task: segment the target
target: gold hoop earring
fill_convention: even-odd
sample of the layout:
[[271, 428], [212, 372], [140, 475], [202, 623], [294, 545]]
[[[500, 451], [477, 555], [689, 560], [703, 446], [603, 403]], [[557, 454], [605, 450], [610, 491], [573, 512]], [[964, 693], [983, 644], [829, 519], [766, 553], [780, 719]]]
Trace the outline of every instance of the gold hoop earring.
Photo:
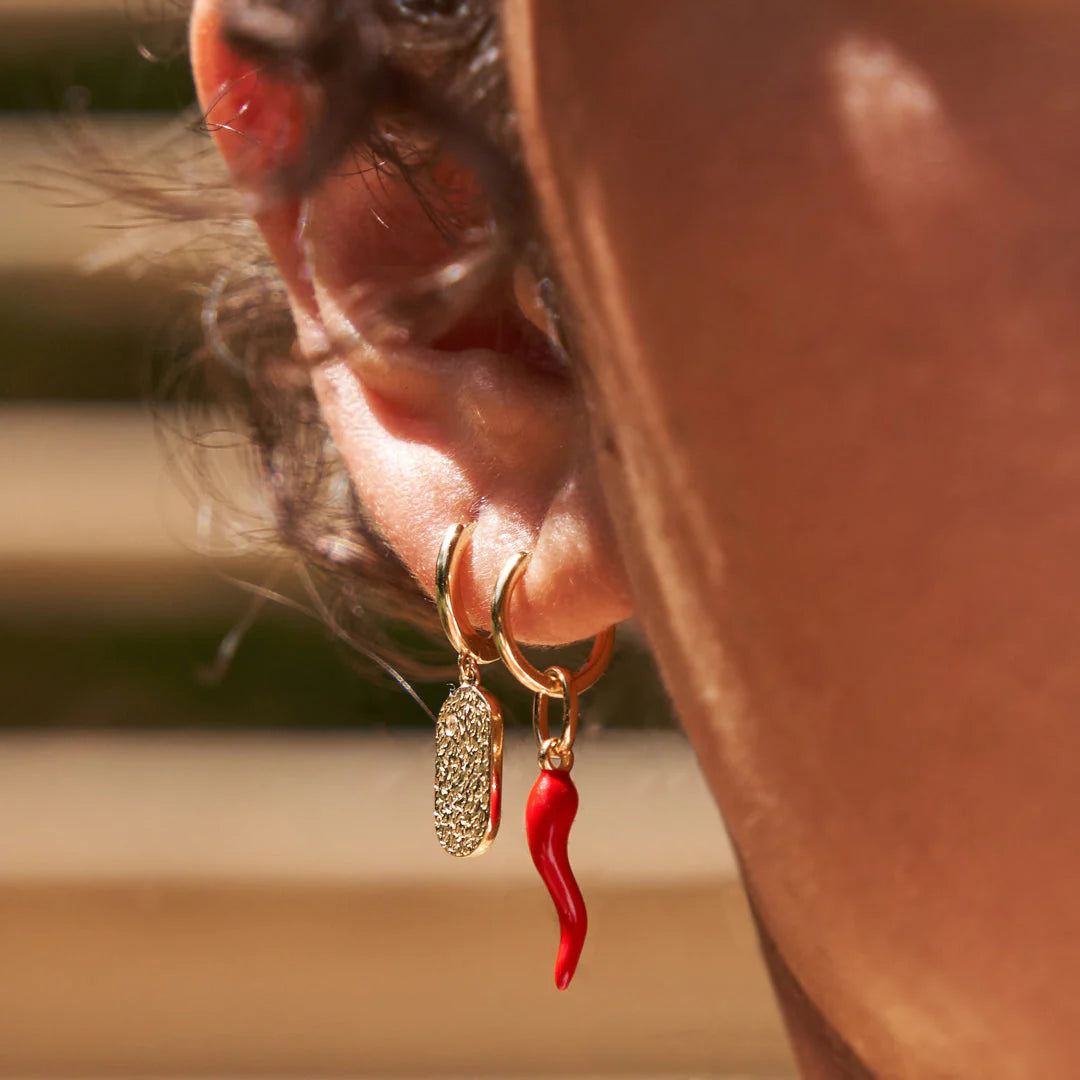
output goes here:
[[[510, 611], [513, 593], [525, 571], [532, 554], [528, 552], [519, 552], [506, 563], [499, 577], [491, 605], [492, 635], [498, 654], [515, 678], [534, 693], [554, 697], [563, 697], [562, 684], [548, 672], [542, 672], [527, 660], [513, 634]], [[595, 638], [590, 654], [584, 665], [571, 676], [575, 690], [580, 694], [594, 685], [607, 668], [614, 647], [614, 627], [610, 627]]]
[[[526, 809], [526, 832], [532, 859], [554, 903], [560, 925], [560, 938], [555, 965], [555, 982], [559, 990], [566, 990], [574, 974], [584, 945], [588, 922], [585, 903], [569, 862], [568, 837], [579, 806], [579, 795], [570, 774], [575, 762], [574, 744], [578, 728], [579, 694], [596, 683], [608, 665], [613, 650], [614, 628], [609, 628], [595, 638], [588, 660], [575, 674], [558, 665], [541, 672], [526, 659], [513, 634], [509, 613], [511, 597], [529, 561], [529, 553], [521, 552], [509, 560], [500, 575], [491, 606], [493, 637], [498, 653], [517, 679], [534, 692], [533, 727], [537, 742], [540, 772], [528, 798]], [[563, 728], [560, 736], [552, 737], [548, 721], [549, 703], [553, 698], [563, 701]]]
[[461, 614], [458, 569], [460, 558], [475, 526], [457, 524], [446, 530], [436, 562], [436, 602], [443, 629], [458, 655], [459, 684], [441, 707], [436, 724], [434, 820], [436, 838], [445, 851], [456, 857], [477, 856], [488, 849], [498, 833], [501, 815], [503, 720], [498, 700], [479, 684], [480, 666], [500, 658], [493, 640], [480, 635]]

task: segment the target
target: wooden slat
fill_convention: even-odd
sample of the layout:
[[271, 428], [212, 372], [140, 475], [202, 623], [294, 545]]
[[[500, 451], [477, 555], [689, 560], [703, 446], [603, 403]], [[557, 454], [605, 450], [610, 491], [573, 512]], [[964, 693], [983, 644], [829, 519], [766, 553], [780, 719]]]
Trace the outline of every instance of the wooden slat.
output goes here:
[[30, 15], [38, 17], [62, 18], [76, 16], [92, 16], [112, 18], [119, 20], [125, 15], [125, 0], [0, 0], [0, 19]]
[[244, 1077], [573, 1077], [794, 1078], [795, 1072], [761, 963], [742, 891], [734, 884], [663, 889], [591, 890], [591, 937], [573, 986], [559, 995], [551, 976], [558, 931], [539, 882], [526, 886], [364, 890], [346, 886], [76, 885], [0, 887], [0, 945], [4, 960], [0, 991], [0, 1067], [6, 1077]]
[[0, 58], [17, 57], [28, 49], [40, 53], [55, 53], [58, 49], [69, 55], [88, 52], [120, 42], [132, 43], [145, 35], [150, 41], [177, 40], [180, 36], [183, 14], [170, 0], [0, 0]]
[[0, 1073], [6, 1076], [346, 1076], [669, 1075], [775, 1077], [790, 1074], [791, 1063], [722, 829], [686, 744], [674, 735], [584, 735], [576, 774], [583, 797], [571, 853], [591, 906], [590, 938], [575, 985], [563, 996], [551, 984], [556, 933], [549, 902], [526, 857], [519, 815], [536, 764], [532, 746], [514, 741], [507, 748], [505, 824], [492, 851], [479, 860], [454, 861], [438, 851], [430, 826], [431, 740], [415, 738], [53, 735], [0, 738], [0, 956]]
[[[432, 752], [429, 737], [257, 735], [182, 736], [34, 735], [0, 737], [0, 821], [5, 822], [0, 857], [0, 880], [145, 881], [188, 880], [460, 885], [493, 882], [532, 882], [533, 872], [515, 813], [535, 775], [535, 749], [528, 741], [508, 741], [504, 787], [509, 801], [506, 835], [483, 859], [463, 861], [445, 857], [431, 835]], [[583, 734], [577, 777], [585, 809], [575, 830], [574, 850], [585, 878], [594, 885], [684, 884], [735, 880], [735, 863], [716, 809], [685, 740], [673, 733], [608, 733]]]
[[193, 553], [195, 510], [169, 479], [153, 419], [140, 405], [50, 406], [0, 407], [0, 538], [0, 561], [34, 558], [58, 562], [73, 558], [153, 560], [170, 560]]
[[[92, 187], [80, 184], [79, 176], [107, 161], [120, 169], [156, 169], [169, 176], [170, 163], [193, 163], [208, 152], [208, 141], [195, 134], [184, 134], [183, 124], [136, 116], [114, 116], [82, 122], [78, 125], [42, 115], [32, 114], [0, 120], [0, 236], [0, 273], [22, 270], [88, 273], [103, 261], [136, 278], [152, 270], [194, 232], [189, 226], [162, 227], [153, 232], [145, 226], [146, 215], [133, 213], [117, 200], [104, 197]], [[197, 255], [181, 263], [178, 273], [198, 267]], [[172, 181], [180, 184], [180, 175], [174, 171]]]
[[[179, 488], [167, 465], [159, 431], [170, 421], [153, 419], [140, 405], [0, 407], [0, 599], [9, 614], [88, 610], [100, 617], [112, 615], [179, 618], [204, 610], [237, 607], [238, 590], [221, 579], [224, 572], [246, 577], [251, 565], [238, 538], [235, 544], [224, 540], [225, 520], [209, 494], [201, 502]], [[239, 460], [227, 450], [213, 451], [208, 460], [234, 505], [242, 505], [249, 485]]]

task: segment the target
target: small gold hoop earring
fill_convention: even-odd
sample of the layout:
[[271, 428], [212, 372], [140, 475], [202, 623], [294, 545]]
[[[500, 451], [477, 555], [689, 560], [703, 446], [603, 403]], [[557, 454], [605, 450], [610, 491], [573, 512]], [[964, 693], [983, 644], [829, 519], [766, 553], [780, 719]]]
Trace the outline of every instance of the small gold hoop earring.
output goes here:
[[[548, 672], [542, 672], [527, 660], [513, 634], [510, 611], [513, 592], [524, 573], [531, 556], [530, 552], [519, 552], [508, 561], [500, 574], [491, 605], [492, 635], [498, 654], [516, 679], [534, 693], [550, 697], [563, 698], [563, 684]], [[614, 644], [614, 627], [610, 627], [595, 638], [589, 657], [581, 668], [570, 676], [573, 687], [578, 695], [593, 686], [605, 671], [611, 658]]]
[[462, 556], [475, 528], [475, 523], [453, 525], [445, 532], [436, 563], [436, 604], [443, 629], [452, 646], [460, 656], [471, 656], [476, 663], [487, 664], [500, 659], [494, 640], [480, 634], [458, 615], [461, 608], [458, 568]]

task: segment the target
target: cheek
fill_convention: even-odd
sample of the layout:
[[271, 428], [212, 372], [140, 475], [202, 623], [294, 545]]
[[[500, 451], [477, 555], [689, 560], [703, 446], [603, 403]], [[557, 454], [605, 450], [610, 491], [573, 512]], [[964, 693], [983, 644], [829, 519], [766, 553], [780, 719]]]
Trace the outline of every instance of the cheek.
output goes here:
[[652, 587], [640, 610], [778, 941], [804, 987], [883, 1075], [1003, 1075], [988, 1046], [1014, 1051], [1032, 1067], [1015, 1075], [1068, 1075], [1077, 1043], [1074, 1001], [1080, 959], [1060, 942], [1080, 940], [1075, 702], [1079, 699], [1080, 375], [1078, 150], [1072, 144], [1080, 21], [991, 20], [973, 5], [877, 5], [878, 28], [863, 4], [639, 5], [633, 12], [538, 1], [507, 6], [527, 18], [516, 83], [530, 160], [579, 305], [589, 313], [595, 372], [622, 455], [631, 573]]

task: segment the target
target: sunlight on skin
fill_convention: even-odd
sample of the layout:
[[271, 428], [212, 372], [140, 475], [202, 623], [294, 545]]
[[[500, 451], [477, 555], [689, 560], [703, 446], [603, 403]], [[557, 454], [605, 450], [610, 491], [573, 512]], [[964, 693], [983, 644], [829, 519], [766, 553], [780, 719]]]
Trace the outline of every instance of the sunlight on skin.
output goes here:
[[[364, 339], [362, 318], [366, 297], [438, 265], [448, 254], [446, 240], [403, 178], [385, 173], [373, 184], [363, 170], [352, 169], [330, 176], [305, 199], [271, 203], [255, 214], [290, 295], [300, 346], [312, 368], [312, 382], [326, 420], [371, 520], [426, 590], [433, 591], [436, 552], [448, 523], [477, 522], [461, 578], [467, 615], [481, 628], [489, 625], [489, 603], [502, 565], [521, 549], [533, 554], [514, 602], [516, 631], [524, 641], [554, 645], [588, 638], [627, 617], [632, 609], [597, 481], [585, 411], [571, 379], [482, 344], [445, 351], [413, 342], [391, 350]], [[193, 66], [208, 125], [236, 183], [259, 207], [272, 160], [262, 149], [294, 146], [295, 122], [286, 105], [298, 101], [293, 88], [257, 79], [222, 41], [216, 0], [197, 0], [190, 25]], [[429, 179], [466, 202], [476, 184], [450, 159], [435, 164]], [[274, 128], [275, 120], [287, 120], [284, 132]]]
[[941, 212], [956, 212], [972, 194], [973, 172], [929, 77], [888, 43], [855, 33], [839, 41], [826, 55], [826, 69], [834, 82], [841, 119], [868, 189], [875, 194], [882, 212], [887, 215], [899, 243], [904, 244], [907, 233], [932, 227]]
[[[367, 347], [314, 375], [325, 412], [365, 503], [424, 584], [444, 525], [479, 514], [470, 612], [479, 615], [507, 549], [537, 539], [526, 596], [538, 640], [583, 635], [628, 612], [623, 560], [637, 610], [744, 862], [758, 913], [798, 994], [785, 997], [809, 1078], [839, 1076], [819, 1017], [804, 1024], [807, 1000], [877, 1075], [894, 1080], [1067, 1078], [1080, 1054], [1080, 812], [1080, 729], [1074, 720], [1080, 693], [1080, 307], [1080, 10], [1060, 4], [763, 0], [580, 3], [575, 0], [504, 0], [508, 56], [528, 163], [587, 346], [586, 395], [493, 353], [373, 355]], [[311, 203], [308, 293], [287, 254], [296, 232], [261, 220], [291, 286], [311, 360], [378, 268], [388, 232], [373, 225], [367, 193], [333, 180]], [[204, 100], [215, 93], [213, 33], [194, 36]], [[248, 150], [225, 130], [214, 133], [241, 178]], [[406, 261], [422, 254], [422, 224], [396, 232]], [[406, 223], [415, 204], [404, 190], [395, 205]]]
[[[633, 431], [623, 433], [624, 482], [638, 493], [638, 499], [627, 509], [634, 514], [658, 584], [657, 600], [663, 607], [664, 622], [679, 639], [679, 649], [686, 662], [685, 678], [692, 683], [696, 696], [709, 708], [729, 762], [735, 762], [759, 800], [760, 811], [770, 799], [768, 786], [754, 781], [754, 765], [741, 736], [746, 723], [741, 690], [722, 647], [708, 598], [724, 588], [724, 555], [708, 523], [709, 518], [674, 428], [663, 414], [660, 394], [641, 394]], [[614, 287], [604, 289], [600, 300], [606, 305], [605, 321], [631, 382], [641, 388], [649, 385], [652, 377], [641, 342], [636, 338], [633, 315], [623, 308], [625, 294], [619, 263], [605, 228], [601, 192], [591, 198], [583, 190], [582, 203], [590, 208], [583, 221], [598, 273]], [[683, 537], [691, 554], [693, 574], [682, 572], [689, 553], [670, 541], [676, 531]]]
[[[565, 273], [583, 312], [600, 428], [614, 450], [603, 471], [645, 627], [747, 868], [759, 911], [787, 966], [826, 1019], [877, 1075], [892, 1079], [1067, 1077], [1080, 1025], [1075, 994], [1080, 883], [1070, 851], [1077, 849], [1077, 671], [1080, 522], [1080, 385], [1075, 297], [1080, 294], [1077, 91], [1080, 20], [1026, 21], [1034, 6], [768, 2], [580, 7], [564, 0], [506, 0], [512, 69], [528, 155]], [[819, 1020], [801, 1025], [798, 995], [788, 997], [808, 1077], [840, 1076]]]

